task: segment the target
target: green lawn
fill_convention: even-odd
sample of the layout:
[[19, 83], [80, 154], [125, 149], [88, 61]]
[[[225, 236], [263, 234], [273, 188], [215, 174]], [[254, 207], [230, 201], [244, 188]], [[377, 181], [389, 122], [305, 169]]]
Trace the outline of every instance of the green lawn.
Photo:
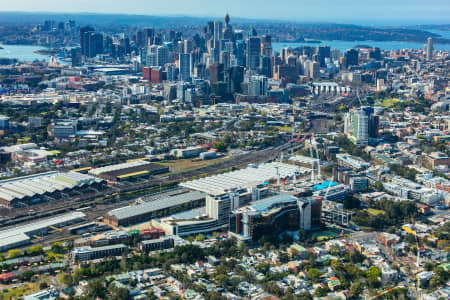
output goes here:
[[385, 214], [386, 212], [382, 210], [372, 209], [374, 208], [368, 208], [367, 210], [369, 214], [376, 216], [377, 215], [381, 214]]
[[393, 99], [383, 99], [382, 101], [378, 100], [377, 103], [377, 105], [380, 105], [386, 108], [389, 108], [393, 106], [400, 101], [400, 100], [396, 98], [391, 98]]
[[333, 238], [339, 237], [339, 234], [335, 232], [328, 230], [323, 230], [325, 231], [321, 231], [312, 233], [312, 236], [316, 238], [320, 241], [323, 240], [327, 240]]

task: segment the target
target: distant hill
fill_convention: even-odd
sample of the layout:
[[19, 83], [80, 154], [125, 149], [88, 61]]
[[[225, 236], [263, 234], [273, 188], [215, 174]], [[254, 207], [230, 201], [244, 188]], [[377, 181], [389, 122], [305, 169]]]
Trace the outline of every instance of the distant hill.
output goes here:
[[[315, 40], [369, 41], [389, 41], [426, 42], [427, 37], [433, 37], [436, 43], [450, 44], [449, 36], [443, 36], [426, 30], [448, 30], [450, 26], [446, 25], [435, 26], [431, 25], [395, 27], [379, 26], [366, 26], [347, 24], [323, 23], [305, 23], [290, 21], [254, 19], [236, 18], [232, 17], [231, 22], [235, 29], [249, 29], [250, 24], [254, 25], [259, 34], [271, 34], [274, 41], [302, 41], [303, 37]], [[63, 21], [72, 20], [81, 25], [89, 24], [108, 32], [122, 32], [124, 27], [143, 27], [148, 26], [156, 28], [175, 29], [182, 31], [200, 32], [207, 21], [221, 19], [216, 17], [168, 16], [137, 15], [127, 14], [72, 13], [24, 12], [0, 12], [0, 25], [5, 27], [1, 32], [15, 32], [20, 25], [28, 25], [41, 24], [46, 20]]]
[[[182, 25], [197, 25], [204, 24], [209, 20], [218, 18], [197, 17], [187, 16], [160, 16], [144, 15], [122, 14], [79, 13], [66, 13], [32, 12], [0, 12], [0, 24], [31, 24], [42, 23], [46, 20], [66, 21], [73, 20], [80, 24], [87, 24], [105, 26], [110, 24], [121, 25], [151, 26], [156, 28], [167, 27], [176, 27]], [[251, 23], [257, 21], [256, 20], [237, 18], [233, 18], [233, 23]]]

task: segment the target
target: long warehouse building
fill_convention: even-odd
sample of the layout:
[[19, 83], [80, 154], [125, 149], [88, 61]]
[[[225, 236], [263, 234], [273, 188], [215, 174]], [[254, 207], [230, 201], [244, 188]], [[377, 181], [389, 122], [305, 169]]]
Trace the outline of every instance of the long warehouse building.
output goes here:
[[103, 180], [92, 176], [75, 172], [68, 172], [66, 173], [54, 171], [49, 172], [14, 178], [0, 181], [0, 205], [8, 208], [17, 207], [21, 207], [41, 202], [48, 201], [57, 200], [68, 195], [73, 190], [83, 193], [86, 191], [85, 187], [101, 188]]
[[85, 220], [86, 215], [84, 213], [76, 211], [74, 212], [55, 217], [50, 218], [27, 224], [0, 231], [0, 251], [6, 251], [10, 249], [20, 247], [30, 243], [32, 235], [40, 235], [47, 234], [48, 230], [52, 227], [57, 227], [55, 228], [66, 226], [72, 224], [78, 223]]
[[211, 195], [219, 195], [226, 194], [233, 190], [252, 187], [255, 187], [275, 182], [279, 179], [280, 181], [286, 179], [297, 177], [306, 174], [306, 169], [294, 165], [277, 162], [263, 164], [258, 166], [252, 165], [244, 169], [234, 171], [190, 181], [181, 183], [179, 185], [187, 189], [199, 191]]
[[137, 160], [129, 162], [102, 167], [89, 170], [89, 174], [94, 175], [107, 180], [112, 181], [121, 181], [128, 180], [139, 177], [149, 177], [149, 176], [161, 174], [169, 172], [169, 167], [149, 162], [144, 160]]
[[106, 223], [115, 226], [126, 226], [142, 222], [148, 221], [154, 218], [159, 218], [167, 216], [174, 213], [202, 206], [205, 206], [205, 202], [206, 194], [196, 191], [191, 192], [187, 192], [172, 196], [162, 198], [136, 205], [127, 206], [109, 211], [104, 217]]

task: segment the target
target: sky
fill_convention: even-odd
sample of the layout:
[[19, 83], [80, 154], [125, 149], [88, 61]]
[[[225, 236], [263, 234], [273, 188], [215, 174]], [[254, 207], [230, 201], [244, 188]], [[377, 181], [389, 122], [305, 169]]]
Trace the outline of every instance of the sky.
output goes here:
[[450, 0], [229, 0], [225, 1], [211, 0], [69, 0], [0, 0], [0, 11], [58, 12], [78, 12], [117, 13], [151, 15], [173, 15], [215, 17], [223, 16], [227, 12], [232, 16], [245, 18], [302, 21], [309, 22], [313, 21], [346, 23], [375, 24], [385, 23], [394, 24], [450, 24]]

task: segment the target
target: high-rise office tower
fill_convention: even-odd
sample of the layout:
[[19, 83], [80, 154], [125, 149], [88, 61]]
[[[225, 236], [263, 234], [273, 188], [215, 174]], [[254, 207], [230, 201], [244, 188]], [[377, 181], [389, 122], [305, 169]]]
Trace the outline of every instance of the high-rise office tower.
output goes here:
[[151, 53], [151, 52], [147, 54], [146, 59], [146, 65], [150, 67], [154, 66], [158, 66], [156, 53]]
[[214, 63], [215, 64], [211, 64], [208, 69], [209, 73], [209, 79], [211, 84], [213, 84], [220, 81], [223, 81], [224, 77], [224, 69], [222, 64]]
[[234, 43], [230, 41], [228, 41], [224, 43], [223, 51], [225, 51], [231, 54], [234, 54]]
[[180, 54], [180, 53], [184, 53], [185, 52], [184, 49], [185, 46], [184, 41], [178, 41], [176, 44], [176, 45], [174, 49], [175, 53]]
[[82, 62], [82, 59], [81, 48], [72, 48], [71, 51], [71, 59], [72, 67], [79, 66], [81, 66]]
[[163, 45], [164, 46], [158, 46], [156, 50], [157, 61], [157, 65], [159, 66], [163, 66], [168, 62], [169, 52], [168, 47]]
[[226, 69], [230, 68], [230, 53], [226, 51], [224, 51], [220, 53], [220, 63], [224, 65], [224, 69], [226, 70]]
[[103, 34], [94, 32], [89, 32], [84, 34], [87, 35], [87, 40], [88, 46], [87, 50], [88, 52], [86, 56], [90, 57], [94, 57], [98, 54], [104, 53], [103, 52]]
[[345, 54], [346, 62], [346, 66], [348, 67], [354, 65], [358, 65], [359, 63], [359, 52], [355, 49], [349, 49], [351, 50], [347, 50]]
[[179, 77], [181, 81], [190, 81], [191, 76], [190, 71], [190, 54], [186, 53], [182, 53], [180, 54], [179, 55]]
[[272, 61], [270, 56], [267, 56], [265, 55], [261, 57], [261, 74], [270, 78], [272, 77]]
[[184, 40], [184, 53], [187, 53], [188, 54], [193, 51], [194, 47], [194, 44], [192, 40]]
[[233, 94], [234, 93], [241, 93], [242, 89], [241, 85], [244, 79], [244, 67], [240, 66], [234, 66], [229, 69], [229, 93]]
[[342, 56], [342, 52], [338, 49], [332, 49], [330, 52], [330, 54], [332, 61], [339, 61]]
[[147, 47], [153, 44], [153, 40], [155, 35], [155, 33], [154, 29], [150, 27], [147, 27], [143, 29], [143, 37], [144, 47]]
[[209, 21], [204, 29], [205, 39], [208, 40], [213, 39], [214, 37], [214, 23], [213, 21]]
[[353, 135], [356, 141], [356, 144], [361, 145], [367, 145], [369, 136], [368, 135], [368, 127], [369, 119], [363, 108], [360, 108], [359, 111], [353, 113]]
[[269, 35], [263, 35], [261, 38], [261, 55], [270, 57], [272, 54], [273, 49], [272, 48], [271, 36]]
[[249, 36], [248, 40], [247, 41], [247, 68], [251, 70], [257, 70], [260, 66], [260, 49], [261, 41], [260, 37], [256, 36]]
[[373, 48], [369, 50], [369, 57], [370, 59], [379, 60], [381, 59], [381, 52], [380, 48], [376, 47], [373, 47]]
[[320, 63], [315, 61], [314, 61], [310, 63], [310, 67], [309, 76], [310, 78], [315, 79], [320, 77]]
[[267, 77], [263, 76], [251, 76], [248, 80], [248, 95], [252, 96], [256, 96], [267, 95], [268, 85], [268, 81]]
[[144, 38], [144, 34], [143, 30], [139, 30], [136, 32], [135, 39], [135, 43], [137, 47], [144, 47], [146, 46]]
[[88, 42], [89, 36], [87, 33], [96, 31], [95, 30], [95, 29], [89, 26], [85, 26], [80, 28], [80, 43], [81, 53], [83, 56], [87, 56], [89, 51], [88, 48], [89, 50]]
[[427, 40], [426, 55], [426, 59], [429, 61], [433, 59], [433, 57], [434, 45], [433, 40], [430, 36]]
[[245, 66], [246, 65], [246, 61], [245, 50], [246, 46], [244, 42], [241, 40], [240, 40], [236, 42], [236, 55], [237, 65], [241, 66]]
[[222, 29], [223, 25], [221, 21], [215, 21], [214, 24], [214, 39], [215, 41], [219, 41], [222, 40]]
[[331, 51], [329, 46], [320, 46], [316, 48], [316, 53], [318, 56], [318, 60], [320, 64], [320, 67], [324, 67], [326, 66], [325, 61], [325, 59], [330, 57], [330, 51]]

